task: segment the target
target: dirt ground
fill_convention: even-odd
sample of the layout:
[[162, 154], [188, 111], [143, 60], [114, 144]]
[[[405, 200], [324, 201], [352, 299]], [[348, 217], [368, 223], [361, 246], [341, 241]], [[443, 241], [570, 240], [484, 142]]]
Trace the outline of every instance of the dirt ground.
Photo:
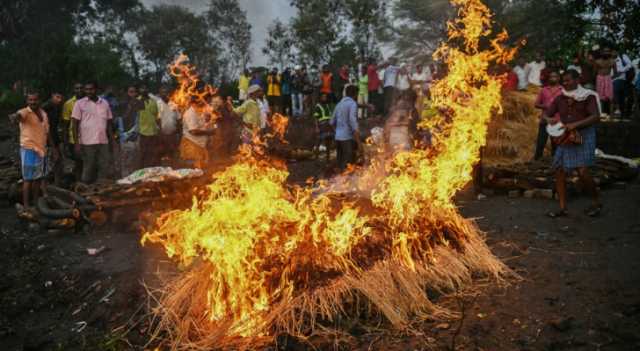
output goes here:
[[[587, 198], [577, 198], [570, 203], [571, 217], [559, 219], [549, 219], [543, 215], [557, 205], [550, 200], [490, 196], [479, 201], [470, 190], [458, 195], [457, 203], [466, 217], [473, 218], [486, 233], [489, 246], [522, 278], [502, 285], [479, 278], [474, 285], [456, 295], [442, 297], [439, 301], [461, 315], [448, 321], [416, 321], [408, 331], [393, 331], [382, 321], [362, 324], [343, 322], [341, 326], [346, 333], [313, 337], [304, 342], [282, 336], [274, 349], [285, 350], [564, 350], [640, 350], [640, 182], [636, 181], [623, 188], [606, 190], [603, 194], [605, 209], [602, 217], [591, 219], [581, 213], [588, 204]], [[0, 350], [142, 350], [148, 338], [148, 323], [145, 315], [147, 295], [142, 282], [154, 282], [154, 272], [173, 266], [158, 247], [140, 247], [138, 232], [123, 228], [108, 227], [87, 234], [63, 232], [36, 233], [16, 219], [14, 209], [5, 205], [0, 210], [0, 312]], [[325, 164], [312, 161], [289, 163], [293, 181], [299, 181], [313, 175], [323, 174]], [[103, 247], [107, 249], [96, 256], [88, 255], [87, 248]]]

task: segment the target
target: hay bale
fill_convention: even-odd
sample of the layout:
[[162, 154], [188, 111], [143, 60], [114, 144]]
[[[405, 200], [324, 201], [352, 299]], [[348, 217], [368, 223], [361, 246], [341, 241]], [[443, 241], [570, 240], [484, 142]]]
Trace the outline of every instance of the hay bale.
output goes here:
[[502, 97], [503, 113], [495, 115], [488, 127], [487, 143], [483, 153], [483, 164], [489, 166], [506, 165], [525, 162], [532, 159], [535, 151], [535, 145], [541, 111], [533, 106], [538, 92], [534, 90], [507, 92]]

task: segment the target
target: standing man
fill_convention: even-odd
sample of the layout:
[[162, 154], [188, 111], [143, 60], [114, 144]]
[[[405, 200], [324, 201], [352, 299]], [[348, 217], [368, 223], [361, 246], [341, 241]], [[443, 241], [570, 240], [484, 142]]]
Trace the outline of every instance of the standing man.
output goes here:
[[274, 67], [267, 77], [267, 99], [269, 104], [273, 109], [274, 112], [280, 112], [281, 88], [281, 77], [279, 73], [278, 74], [278, 69]]
[[381, 100], [379, 92], [381, 88], [381, 81], [379, 78], [377, 70], [377, 66], [372, 59], [367, 67], [368, 83], [368, 89], [369, 101], [374, 107], [372, 114], [376, 115], [382, 111]]
[[316, 144], [314, 148], [316, 158], [319, 156], [320, 146], [324, 144], [326, 155], [326, 161], [329, 162], [332, 142], [334, 138], [334, 134], [333, 129], [330, 123], [333, 115], [333, 110], [334, 108], [330, 101], [329, 95], [325, 94], [321, 94], [320, 99], [314, 110], [314, 116], [316, 124], [316, 133], [317, 137]]
[[134, 172], [140, 163], [139, 159], [138, 116], [139, 112], [144, 108], [144, 104], [139, 98], [138, 89], [137, 85], [132, 84], [127, 89], [127, 95], [125, 100], [120, 105], [124, 106], [124, 110], [123, 115], [118, 117], [117, 122], [117, 129], [119, 134], [120, 150], [120, 173], [121, 177], [125, 177]]
[[97, 96], [97, 84], [93, 82], [85, 83], [84, 89], [85, 97], [77, 101], [73, 109], [72, 116], [72, 126], [73, 134], [75, 138], [74, 143], [77, 154], [81, 154], [83, 164], [81, 182], [89, 184], [93, 182], [97, 179], [108, 178], [112, 165], [110, 159], [109, 141], [113, 140], [112, 130], [112, 113], [108, 102]]
[[323, 65], [322, 72], [320, 77], [321, 83], [320, 91], [320, 95], [325, 94], [328, 96], [331, 101], [335, 101], [335, 96], [332, 89], [333, 87], [333, 74], [330, 70], [329, 65]]
[[261, 111], [257, 99], [258, 94], [261, 89], [258, 85], [249, 86], [248, 95], [248, 99], [240, 106], [233, 109], [233, 112], [241, 116], [243, 127], [241, 133], [241, 140], [243, 144], [251, 144], [254, 135], [258, 134], [260, 130], [261, 116]]
[[423, 64], [416, 64], [416, 71], [411, 75], [410, 80], [412, 87], [418, 96], [422, 96], [424, 91], [428, 90], [428, 85], [432, 81], [431, 73], [429, 67], [423, 68]]
[[[19, 210], [18, 215], [23, 216], [25, 214], [24, 210], [28, 210], [31, 205], [30, 198], [35, 202], [39, 196], [47, 170], [46, 164], [47, 144], [49, 132], [49, 126], [46, 112], [40, 108], [40, 101], [38, 93], [27, 93], [27, 107], [24, 108], [9, 116], [11, 121], [15, 123], [19, 123], [20, 133], [20, 150], [21, 166], [23, 181], [22, 191], [23, 203], [24, 208]], [[55, 153], [55, 157], [59, 156]]]
[[207, 147], [210, 138], [215, 132], [211, 116], [205, 110], [205, 103], [198, 99], [192, 103], [189, 109], [184, 113], [183, 120], [183, 132], [180, 147], [180, 155], [182, 160], [190, 161], [193, 167], [204, 170], [208, 165], [210, 157]]
[[528, 81], [526, 72], [523, 66], [523, 59], [519, 58], [516, 61], [516, 65], [513, 69], [513, 72], [516, 74], [517, 78], [517, 90], [522, 91], [526, 90], [528, 86]]
[[247, 92], [249, 85], [250, 74], [249, 70], [245, 68], [241, 74], [239, 78], [238, 85], [239, 94], [238, 99], [242, 102], [246, 100], [247, 98]]
[[158, 92], [158, 96], [151, 96], [155, 101], [158, 107], [158, 111], [160, 124], [159, 146], [158, 144], [159, 151], [158, 155], [160, 159], [167, 156], [170, 160], [174, 160], [175, 151], [177, 148], [179, 140], [178, 139], [177, 126], [179, 115], [176, 106], [170, 102], [169, 89], [165, 86], [161, 86]]
[[358, 88], [353, 85], [348, 85], [345, 90], [345, 96], [336, 107], [330, 122], [331, 126], [335, 129], [335, 138], [337, 153], [337, 158], [338, 168], [343, 172], [349, 164], [354, 164], [356, 160], [356, 147], [360, 149], [362, 148], [357, 118], [358, 105], [355, 100], [358, 93]]
[[142, 84], [139, 91], [140, 93], [139, 99], [143, 102], [143, 107], [138, 113], [138, 131], [140, 136], [139, 145], [141, 161], [140, 164], [141, 168], [159, 166], [158, 148], [160, 147], [158, 140], [160, 129], [158, 122], [159, 113], [156, 101], [149, 96], [148, 87], [144, 84]]
[[631, 109], [627, 107], [632, 106], [626, 103], [628, 98], [633, 99], [632, 94], [632, 84], [635, 73], [631, 60], [626, 54], [614, 52], [615, 57], [615, 61], [613, 81], [614, 98], [617, 106], [616, 108], [616, 112], [623, 120], [631, 114]]
[[350, 74], [348, 65], [344, 64], [340, 68], [338, 72], [337, 82], [336, 95], [336, 101], [340, 101], [343, 97], [344, 93], [344, 89], [350, 82]]
[[72, 113], [76, 102], [84, 97], [84, 85], [78, 82], [74, 84], [73, 89], [74, 95], [64, 103], [62, 111], [62, 121], [61, 121], [63, 133], [63, 143], [67, 149], [67, 153], [69, 157], [74, 163], [73, 171], [76, 180], [81, 180], [83, 166], [80, 153], [76, 153], [77, 149], [74, 144], [77, 138], [73, 133]]
[[296, 65], [291, 84], [292, 110], [292, 116], [298, 117], [302, 115], [304, 110], [303, 107], [303, 93], [304, 85], [306, 80], [302, 71], [302, 67], [300, 65]]
[[225, 160], [232, 157], [238, 145], [237, 140], [238, 137], [236, 131], [236, 119], [229, 107], [221, 95], [217, 95], [212, 98], [211, 105], [218, 117], [216, 121], [217, 128], [215, 128], [215, 133], [212, 137], [212, 144], [215, 144], [214, 152], [219, 159]]
[[[58, 92], [53, 92], [51, 98], [41, 107], [46, 113], [49, 126], [49, 138], [51, 146], [51, 151], [56, 153], [57, 155], [61, 155], [63, 145], [60, 137], [59, 124], [62, 118], [62, 114], [63, 98], [62, 94]], [[55, 185], [60, 186], [64, 172], [64, 163], [62, 158], [56, 157], [55, 162], [50, 162], [49, 167], [53, 171]]]
[[368, 87], [369, 78], [366, 65], [362, 65], [360, 74], [358, 80], [358, 98], [357, 103], [362, 106], [359, 110], [358, 115], [359, 118], [367, 118], [367, 110], [368, 110], [366, 106], [369, 102], [369, 85]]
[[256, 93], [256, 100], [260, 108], [260, 129], [263, 130], [267, 127], [269, 118], [270, 118], [271, 112], [269, 101], [265, 97], [263, 89], [259, 89]]
[[[535, 107], [542, 110], [542, 112], [539, 123], [539, 127], [537, 140], [534, 159], [539, 160], [543, 155], [548, 138], [548, 134], [546, 130], [547, 123], [544, 117], [544, 113], [558, 96], [562, 95], [562, 87], [560, 84], [560, 77], [558, 72], [554, 71], [549, 73], [547, 85], [546, 85], [541, 89], [535, 102]], [[553, 145], [553, 149], [555, 152], [555, 145]]]
[[608, 48], [604, 48], [596, 55], [595, 64], [597, 74], [596, 79], [596, 90], [601, 101], [603, 110], [607, 115], [611, 115], [611, 106], [613, 99], [613, 83], [611, 74], [616, 64], [614, 59], [611, 54], [611, 50]]
[[572, 133], [579, 133], [582, 142], [573, 142], [567, 138], [566, 142], [560, 142], [554, 157], [553, 165], [556, 170], [556, 189], [558, 194], [560, 207], [559, 211], [551, 212], [547, 215], [553, 218], [568, 215], [567, 209], [566, 172], [576, 169], [584, 187], [592, 197], [592, 205], [585, 210], [586, 215], [593, 217], [599, 215], [602, 205], [599, 199], [599, 194], [595, 183], [589, 172], [588, 168], [594, 164], [595, 158], [596, 137], [595, 124], [599, 122], [600, 112], [598, 98], [595, 92], [585, 89], [578, 85], [579, 75], [575, 70], [569, 70], [563, 76], [563, 87], [562, 94], [556, 98], [543, 115], [548, 123], [555, 124], [554, 116], [559, 115], [559, 119], [565, 125], [565, 134]]
[[384, 116], [388, 115], [390, 109], [393, 103], [395, 92], [396, 79], [398, 74], [399, 68], [396, 64], [396, 60], [392, 58], [385, 66], [383, 81], [384, 99]]
[[292, 113], [291, 108], [292, 104], [291, 95], [291, 83], [292, 79], [291, 70], [288, 66], [284, 71], [281, 78], [281, 88], [282, 98], [281, 96], [282, 113], [286, 115], [291, 115]]
[[527, 80], [528, 84], [534, 85], [539, 87], [542, 86], [542, 72], [546, 65], [546, 64], [541, 53], [537, 53], [533, 61], [527, 64], [524, 69], [527, 74]]

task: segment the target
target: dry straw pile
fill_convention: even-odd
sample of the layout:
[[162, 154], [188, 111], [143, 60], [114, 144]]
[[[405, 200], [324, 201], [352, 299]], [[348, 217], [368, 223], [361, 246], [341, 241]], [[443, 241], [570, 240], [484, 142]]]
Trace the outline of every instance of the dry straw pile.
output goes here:
[[530, 161], [534, 156], [539, 121], [541, 114], [541, 110], [535, 108], [534, 105], [539, 89], [530, 88], [526, 91], [516, 91], [504, 93], [502, 103], [504, 112], [493, 117], [489, 125], [487, 139], [487, 144], [484, 150], [482, 163], [486, 166], [506, 165]]

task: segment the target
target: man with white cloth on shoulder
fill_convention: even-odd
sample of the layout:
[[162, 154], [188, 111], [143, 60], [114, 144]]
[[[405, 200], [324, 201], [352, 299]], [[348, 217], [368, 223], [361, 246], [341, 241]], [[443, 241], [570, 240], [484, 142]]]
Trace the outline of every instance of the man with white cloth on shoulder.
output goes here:
[[[556, 189], [558, 194], [560, 207], [559, 211], [549, 212], [548, 215], [553, 218], [568, 216], [566, 194], [566, 173], [576, 169], [583, 185], [592, 198], [592, 205], [584, 211], [589, 216], [594, 217], [600, 214], [602, 207], [596, 185], [588, 169], [595, 161], [596, 136], [595, 125], [599, 122], [601, 112], [597, 93], [584, 88], [578, 84], [579, 74], [576, 70], [568, 70], [563, 76], [563, 86], [562, 95], [558, 96], [546, 110], [543, 117], [547, 119], [549, 134], [554, 135], [559, 123], [564, 127], [564, 132], [553, 140], [559, 145], [554, 156], [553, 166], [556, 171]], [[552, 116], [559, 115], [559, 121]]]

